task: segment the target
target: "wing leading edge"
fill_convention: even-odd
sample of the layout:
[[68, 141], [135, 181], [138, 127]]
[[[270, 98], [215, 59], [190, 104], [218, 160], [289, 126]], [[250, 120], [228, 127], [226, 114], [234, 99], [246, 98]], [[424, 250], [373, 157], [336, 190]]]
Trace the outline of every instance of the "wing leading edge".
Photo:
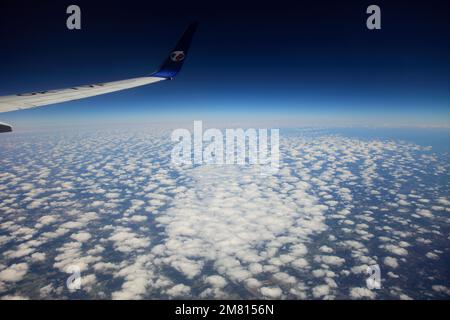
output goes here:
[[[94, 96], [113, 92], [150, 84], [166, 80], [170, 80], [174, 78], [180, 70], [187, 55], [192, 39], [197, 27], [197, 23], [192, 23], [186, 30], [175, 47], [170, 53], [158, 70], [149, 76], [139, 77], [125, 80], [93, 84], [73, 87], [64, 89], [43, 91], [21, 94], [0, 97], [0, 113], [32, 108], [52, 104], [81, 99]], [[11, 132], [11, 126], [0, 123], [0, 132]]]

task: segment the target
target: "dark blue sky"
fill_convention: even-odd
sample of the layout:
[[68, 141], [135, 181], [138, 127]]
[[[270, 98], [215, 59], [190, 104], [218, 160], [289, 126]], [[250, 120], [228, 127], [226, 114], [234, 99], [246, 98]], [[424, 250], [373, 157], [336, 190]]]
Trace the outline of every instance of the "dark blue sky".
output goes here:
[[[229, 2], [161, 1], [29, 1], [3, 0], [0, 4], [0, 95], [66, 87], [76, 85], [117, 80], [149, 74], [157, 68], [189, 22], [197, 20], [200, 25], [187, 61], [177, 80], [111, 94], [38, 109], [0, 115], [0, 120], [18, 123], [29, 121], [68, 123], [75, 120], [100, 119], [219, 118], [321, 118], [357, 121], [364, 119], [388, 119], [400, 122], [405, 121], [450, 123], [450, 3], [442, 0], [422, 1], [393, 0], [389, 1], [313, 1]], [[82, 9], [82, 31], [69, 31], [66, 27], [66, 6], [77, 3]], [[366, 7], [377, 3], [382, 9], [382, 30], [370, 31], [366, 28]]]

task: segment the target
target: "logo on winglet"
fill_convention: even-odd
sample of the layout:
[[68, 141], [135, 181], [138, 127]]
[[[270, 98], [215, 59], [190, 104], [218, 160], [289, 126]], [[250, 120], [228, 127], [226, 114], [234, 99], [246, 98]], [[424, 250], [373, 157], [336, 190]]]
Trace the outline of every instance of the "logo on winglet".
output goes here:
[[175, 51], [170, 54], [170, 56], [171, 60], [175, 62], [179, 62], [185, 59], [185, 55], [183, 51]]

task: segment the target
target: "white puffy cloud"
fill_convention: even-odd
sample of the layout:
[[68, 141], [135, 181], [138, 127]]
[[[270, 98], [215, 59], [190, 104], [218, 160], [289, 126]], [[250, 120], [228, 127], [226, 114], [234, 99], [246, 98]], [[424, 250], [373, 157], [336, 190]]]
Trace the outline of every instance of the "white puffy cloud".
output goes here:
[[336, 266], [341, 266], [344, 264], [345, 260], [345, 259], [335, 256], [323, 255], [321, 256], [317, 256], [315, 257], [315, 261], [329, 265]]
[[142, 237], [135, 233], [129, 228], [122, 227], [118, 227], [108, 239], [114, 243], [115, 249], [122, 252], [132, 252], [139, 249], [147, 247], [150, 245], [150, 239], [147, 237]]
[[408, 251], [405, 249], [399, 246], [398, 246], [391, 244], [387, 244], [389, 245], [385, 245], [384, 247], [387, 251], [400, 256], [404, 256], [408, 255]]
[[75, 240], [80, 242], [84, 242], [88, 241], [91, 237], [91, 235], [87, 232], [79, 232], [71, 235], [71, 238]]
[[46, 254], [41, 252], [36, 252], [31, 255], [31, 257], [33, 262], [41, 262], [46, 260]]
[[187, 296], [189, 295], [191, 291], [190, 287], [187, 286], [183, 284], [178, 284], [174, 286], [166, 291], [166, 292], [169, 296], [176, 297], [180, 297]]
[[276, 299], [280, 298], [282, 294], [282, 290], [278, 287], [262, 287], [260, 290], [261, 294], [265, 297], [269, 298], [270, 299]]
[[331, 248], [325, 245], [323, 247], [322, 245], [319, 249], [321, 252], [326, 253], [332, 253], [334, 250]]
[[325, 296], [329, 294], [330, 292], [330, 287], [327, 285], [320, 285], [313, 288], [312, 291], [314, 298], [320, 298]]
[[390, 267], [393, 268], [397, 268], [398, 266], [398, 262], [396, 258], [392, 257], [385, 257], [384, 260], [383, 259], [385, 265]]
[[5, 269], [1, 271], [0, 272], [0, 281], [11, 282], [17, 282], [22, 280], [27, 273], [28, 269], [28, 264], [26, 263], [17, 263], [19, 264], [14, 264]]
[[427, 254], [426, 252], [426, 257], [433, 260], [438, 260], [439, 258], [439, 257], [436, 253], [432, 252], [428, 252]]
[[375, 299], [376, 295], [377, 294], [373, 291], [363, 287], [354, 287], [356, 288], [351, 288], [350, 293], [350, 297], [354, 299]]
[[443, 285], [433, 285], [432, 288], [435, 292], [441, 293], [445, 293], [446, 295], [450, 295], [450, 289], [447, 287]]
[[213, 286], [214, 287], [222, 288], [226, 286], [227, 285], [227, 281], [222, 277], [217, 275], [213, 275], [206, 278], [206, 282]]

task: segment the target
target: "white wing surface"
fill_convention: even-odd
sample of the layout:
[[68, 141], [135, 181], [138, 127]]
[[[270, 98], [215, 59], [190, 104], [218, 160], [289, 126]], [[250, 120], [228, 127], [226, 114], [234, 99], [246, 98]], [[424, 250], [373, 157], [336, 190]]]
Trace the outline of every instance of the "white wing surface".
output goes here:
[[74, 100], [95, 96], [145, 85], [165, 80], [167, 78], [153, 77], [142, 77], [119, 81], [100, 83], [69, 88], [65, 89], [44, 91], [0, 97], [0, 112], [7, 112], [31, 108]]

